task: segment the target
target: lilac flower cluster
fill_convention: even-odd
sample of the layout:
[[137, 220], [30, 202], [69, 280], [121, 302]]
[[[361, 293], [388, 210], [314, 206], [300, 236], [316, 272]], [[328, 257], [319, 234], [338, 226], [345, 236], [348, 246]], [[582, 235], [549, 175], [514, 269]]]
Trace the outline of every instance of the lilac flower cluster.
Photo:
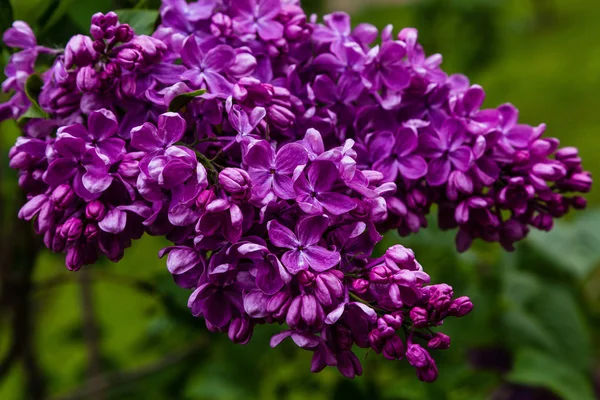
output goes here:
[[[367, 23], [352, 28], [349, 16], [343, 13], [307, 17], [295, 0], [198, 1], [162, 0], [161, 24], [151, 36], [138, 35], [114, 13], [93, 15], [89, 35], [76, 35], [62, 51], [39, 47], [31, 28], [19, 21], [3, 35], [6, 45], [22, 49], [11, 56], [2, 89], [15, 93], [8, 102], [0, 105], [0, 119], [17, 118], [24, 134], [10, 151], [10, 167], [20, 170], [19, 184], [29, 197], [19, 216], [31, 221], [49, 249], [66, 253], [66, 266], [73, 271], [104, 256], [117, 262], [131, 242], [146, 233], [166, 236], [174, 245], [161, 251], [177, 285], [192, 291], [188, 304], [194, 316], [203, 316], [210, 331], [226, 332], [234, 343], [248, 343], [257, 324], [286, 324], [288, 328], [271, 338], [273, 348], [286, 338], [313, 353], [312, 371], [335, 365], [348, 378], [363, 373], [353, 348], [368, 348], [389, 359], [406, 358], [422, 381], [433, 381], [438, 371], [429, 351], [449, 348], [450, 337], [432, 330], [450, 316], [463, 317], [473, 309], [468, 297], [455, 298], [450, 285], [432, 284], [411, 250], [395, 244], [380, 257], [371, 256], [383, 233], [395, 228], [404, 236], [424, 228], [431, 206], [437, 204], [440, 228], [458, 228], [457, 249], [464, 252], [476, 238], [500, 243], [509, 250], [533, 227], [546, 230], [571, 208], [585, 208], [585, 199], [571, 193], [588, 192], [592, 182], [574, 148], [558, 148], [558, 140], [541, 137], [546, 127], [518, 124], [518, 111], [509, 103], [494, 109], [481, 109], [485, 92], [461, 75], [449, 76], [440, 69], [441, 55], [426, 56], [413, 29], [403, 29], [395, 36], [390, 25], [381, 32]], [[41, 53], [54, 61], [45, 72], [36, 75], [34, 66]], [[43, 83], [37, 95], [28, 86], [37, 80]]]

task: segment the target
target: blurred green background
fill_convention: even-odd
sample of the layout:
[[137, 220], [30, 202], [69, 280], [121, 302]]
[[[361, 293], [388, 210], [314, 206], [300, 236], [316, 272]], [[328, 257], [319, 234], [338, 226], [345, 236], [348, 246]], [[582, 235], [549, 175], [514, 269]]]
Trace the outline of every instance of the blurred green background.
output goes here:
[[[267, 346], [273, 327], [258, 327], [249, 346], [232, 345], [224, 335], [208, 335], [201, 320], [193, 320], [186, 307], [188, 292], [175, 286], [157, 252], [167, 244], [158, 238], [147, 237], [135, 244], [118, 265], [105, 261], [74, 274], [65, 270], [62, 258], [39, 248], [28, 225], [14, 219], [22, 200], [16, 186], [16, 175], [7, 168], [7, 153], [19, 131], [9, 122], [0, 125], [0, 375], [0, 399], [54, 398], [59, 399], [415, 399], [549, 399], [584, 400], [600, 398], [600, 189], [589, 194], [590, 208], [559, 222], [552, 234], [534, 232], [509, 255], [497, 247], [479, 243], [463, 256], [455, 253], [453, 234], [438, 232], [433, 219], [429, 229], [405, 240], [390, 235], [385, 246], [397, 241], [412, 247], [434, 282], [449, 282], [457, 294], [471, 296], [476, 307], [468, 317], [447, 322], [442, 330], [452, 336], [452, 349], [435, 353], [441, 377], [433, 384], [420, 383], [404, 361], [392, 362], [371, 355], [365, 358], [363, 376], [350, 382], [332, 368], [315, 375], [308, 372], [311, 354], [286, 343], [274, 351]], [[599, 176], [600, 126], [600, 0], [433, 0], [388, 2], [380, 6], [378, 1], [346, 3], [352, 10], [354, 23], [371, 22], [381, 28], [391, 22], [395, 27], [416, 26], [427, 52], [442, 52], [447, 72], [463, 72], [487, 90], [486, 106], [494, 106], [510, 100], [521, 110], [521, 119], [529, 124], [548, 123], [548, 135], [559, 137], [563, 145], [579, 146], [586, 167]], [[0, 0], [0, 28], [5, 29], [13, 18], [30, 22], [44, 45], [62, 45], [73, 34], [87, 31], [93, 12], [128, 8], [153, 9], [156, 0]], [[326, 12], [331, 5], [323, 1], [305, 0], [305, 7], [312, 12]], [[3, 48], [0, 64], [7, 62], [8, 52]], [[134, 22], [142, 25], [151, 12]]]

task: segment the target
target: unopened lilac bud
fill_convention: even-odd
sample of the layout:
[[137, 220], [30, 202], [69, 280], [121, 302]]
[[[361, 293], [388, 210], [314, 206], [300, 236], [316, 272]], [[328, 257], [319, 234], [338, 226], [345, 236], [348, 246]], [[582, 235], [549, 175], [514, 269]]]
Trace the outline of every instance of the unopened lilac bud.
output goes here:
[[450, 346], [451, 340], [449, 336], [438, 332], [428, 341], [428, 347], [432, 349], [439, 349], [444, 350], [449, 348]]
[[80, 219], [75, 217], [71, 217], [64, 223], [60, 232], [63, 237], [68, 241], [76, 241], [80, 237], [83, 232], [83, 223]]
[[229, 326], [228, 333], [229, 338], [232, 342], [244, 345], [248, 343], [252, 336], [253, 330], [253, 326], [248, 318], [236, 318], [231, 321]]
[[93, 47], [96, 52], [100, 53], [104, 53], [104, 52], [106, 49], [106, 43], [104, 40], [98, 39], [93, 42]]
[[381, 331], [378, 329], [374, 329], [369, 332], [368, 336], [369, 344], [374, 351], [378, 354], [382, 351], [383, 343], [383, 337]]
[[425, 328], [430, 325], [429, 318], [427, 311], [423, 308], [419, 307], [413, 307], [410, 312], [409, 315], [412, 321], [413, 321], [413, 325], [417, 328]]
[[402, 340], [399, 336], [395, 335], [386, 340], [384, 344], [382, 349], [382, 353], [384, 357], [390, 360], [397, 360], [403, 358], [405, 350], [404, 344]]
[[268, 313], [278, 320], [283, 318], [286, 316], [292, 300], [289, 294], [284, 291], [280, 291], [270, 298], [267, 303], [267, 309]]
[[227, 15], [222, 13], [218, 13], [212, 16], [210, 28], [213, 35], [218, 37], [221, 36], [229, 36], [232, 32], [232, 26], [233, 26], [231, 18]]
[[76, 194], [70, 185], [66, 184], [61, 184], [55, 188], [51, 195], [51, 199], [55, 206], [62, 209], [65, 209], [71, 205], [76, 198]]
[[115, 35], [115, 40], [122, 43], [128, 42], [133, 38], [134, 34], [133, 29], [127, 24], [121, 24], [116, 28]]
[[70, 68], [74, 65], [81, 67], [91, 64], [96, 58], [97, 54], [93, 46], [93, 42], [90, 37], [82, 35], [76, 35], [70, 39], [66, 46], [64, 58], [66, 68]]
[[566, 171], [564, 167], [558, 164], [542, 163], [536, 163], [532, 168], [532, 173], [537, 176], [543, 179], [550, 181], [554, 181], [558, 180], [562, 178], [566, 175]]
[[104, 31], [100, 26], [92, 24], [90, 28], [90, 34], [96, 41], [98, 40], [102, 40], [104, 37]]
[[388, 283], [390, 279], [393, 275], [392, 271], [384, 265], [380, 265], [372, 268], [369, 272], [369, 280], [373, 283], [383, 284]]
[[119, 175], [125, 179], [130, 179], [132, 180], [137, 179], [140, 173], [139, 166], [139, 160], [146, 154], [143, 152], [131, 152], [126, 154], [125, 154], [123, 158], [119, 164], [117, 171]]
[[421, 381], [428, 382], [432, 382], [436, 380], [438, 375], [438, 370], [434, 360], [432, 358], [431, 361], [426, 367], [417, 369], [417, 376]]
[[473, 309], [473, 305], [471, 301], [468, 297], [464, 296], [458, 298], [453, 301], [449, 309], [450, 314], [457, 317], [461, 317], [467, 315]]
[[366, 293], [371, 283], [367, 280], [359, 278], [352, 281], [352, 285], [351, 288], [352, 292], [353, 292], [357, 294], [362, 294]]
[[592, 183], [592, 178], [589, 173], [585, 172], [580, 173], [575, 173], [559, 183], [560, 187], [571, 191], [575, 191], [585, 193], [590, 192]]
[[336, 300], [342, 298], [345, 293], [345, 289], [341, 280], [335, 272], [340, 272], [338, 271], [330, 271], [319, 274], [316, 278], [315, 295], [320, 303], [326, 306], [334, 304]]
[[80, 69], [77, 74], [76, 79], [76, 83], [79, 90], [83, 92], [92, 92], [100, 88], [101, 84], [99, 79], [98, 74], [93, 68], [89, 66], [85, 66]]
[[580, 196], [575, 196], [571, 199], [571, 203], [572, 207], [578, 210], [582, 210], [586, 208], [587, 206], [587, 200], [584, 198]]
[[449, 285], [443, 284], [436, 285], [429, 286], [430, 295], [429, 300], [429, 305], [439, 314], [440, 314], [448, 310], [448, 309], [452, 303], [452, 299], [453, 293], [452, 289]]
[[399, 265], [403, 265], [411, 263], [415, 260], [415, 256], [413, 251], [399, 244], [391, 246], [386, 252], [385, 255], [386, 261], [390, 260]]
[[143, 55], [137, 50], [129, 48], [125, 48], [118, 53], [117, 58], [118, 63], [126, 70], [131, 71], [135, 69], [143, 60]]
[[200, 193], [196, 199], [196, 205], [199, 209], [204, 210], [208, 204], [210, 204], [216, 197], [215, 193], [211, 190], [205, 190]]
[[390, 314], [386, 314], [382, 317], [380, 318], [383, 319], [386, 323], [386, 324], [396, 330], [399, 330], [402, 326], [404, 317], [403, 316], [401, 312], [397, 312]]
[[85, 212], [86, 218], [91, 220], [98, 221], [102, 220], [106, 214], [106, 207], [100, 200], [94, 200], [87, 204]]
[[83, 266], [84, 262], [84, 254], [82, 249], [78, 246], [73, 246], [68, 249], [66, 254], [65, 263], [68, 269], [72, 271], [77, 271]]
[[348, 350], [341, 353], [337, 355], [337, 367], [341, 374], [347, 378], [352, 379], [356, 376], [361, 376], [363, 371], [362, 372], [362, 367], [358, 358], [353, 352]]
[[530, 156], [529, 152], [523, 150], [517, 152], [514, 157], [515, 163], [518, 165], [526, 164], [529, 160]]
[[84, 229], [84, 237], [89, 241], [93, 241], [97, 236], [99, 232], [99, 227], [95, 224], [87, 224]]
[[249, 198], [251, 190], [251, 179], [247, 172], [238, 168], [225, 168], [219, 175], [219, 182], [225, 190], [231, 194], [234, 199], [239, 200], [243, 200]]
[[406, 356], [408, 361], [413, 367], [418, 368], [423, 368], [427, 366], [431, 358], [428, 352], [421, 346], [417, 344], [410, 344], [406, 351]]
[[[53, 237], [52, 237], [50, 249], [54, 252], [61, 252], [65, 249], [67, 242], [66, 240], [60, 233], [62, 229], [62, 225], [60, 225], [55, 228]], [[51, 234], [49, 230], [47, 234]]]
[[297, 275], [298, 279], [298, 283], [302, 286], [308, 287], [313, 285], [315, 281], [315, 276], [312, 272], [308, 271], [302, 271]]
[[552, 229], [554, 221], [551, 215], [544, 213], [540, 213], [533, 218], [530, 223], [535, 227], [538, 229], [545, 231], [549, 231]]

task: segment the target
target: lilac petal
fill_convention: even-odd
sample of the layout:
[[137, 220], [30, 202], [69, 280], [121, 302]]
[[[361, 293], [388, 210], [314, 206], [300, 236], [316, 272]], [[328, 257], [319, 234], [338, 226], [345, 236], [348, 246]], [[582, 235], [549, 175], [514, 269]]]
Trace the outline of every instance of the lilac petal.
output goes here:
[[457, 149], [451, 153], [449, 155], [450, 160], [455, 168], [462, 171], [467, 171], [470, 167], [472, 163], [473, 158], [471, 150], [468, 147], [464, 146]]
[[338, 178], [339, 174], [338, 170], [334, 163], [330, 161], [318, 160], [311, 164], [308, 170], [308, 179], [317, 193], [321, 192], [325, 192], [332, 188], [333, 185]]
[[142, 125], [134, 128], [131, 131], [131, 145], [135, 148], [147, 152], [152, 152], [159, 149], [163, 148], [163, 143], [162, 139], [159, 135], [157, 128], [152, 124], [147, 122]]
[[100, 193], [106, 190], [111, 184], [113, 180], [112, 176], [106, 172], [100, 171], [89, 171], [82, 175], [82, 182], [86, 190], [87, 190], [91, 193]]
[[230, 321], [232, 314], [230, 303], [223, 293], [217, 291], [215, 294], [207, 298], [204, 302], [203, 315], [207, 322], [216, 327], [221, 328], [225, 326]]
[[507, 138], [513, 147], [517, 148], [526, 148], [529, 144], [533, 136], [533, 128], [528, 125], [517, 125], [509, 130], [506, 134]]
[[506, 103], [498, 107], [498, 111], [499, 111], [502, 119], [501, 123], [504, 128], [510, 128], [516, 125], [518, 119], [519, 113], [517, 109], [510, 103]]
[[310, 198], [310, 195], [313, 189], [309, 182], [308, 181], [304, 173], [301, 173], [297, 178], [294, 183], [294, 189], [297, 194], [304, 194], [309, 196]]
[[125, 230], [127, 219], [127, 213], [118, 209], [114, 208], [114, 209], [108, 211], [106, 215], [103, 220], [98, 223], [98, 226], [104, 231], [109, 233], [116, 234], [123, 232]]
[[436, 134], [427, 134], [419, 136], [419, 147], [423, 155], [434, 158], [438, 158], [442, 156], [447, 147], [445, 142], [440, 138], [439, 132]]
[[88, 118], [88, 129], [92, 137], [98, 140], [103, 140], [112, 136], [118, 131], [118, 123], [114, 114], [110, 111], [106, 109], [101, 109], [91, 113]]
[[96, 148], [98, 154], [107, 164], [117, 162], [125, 153], [125, 141], [119, 138], [108, 138], [97, 144], [97, 150]]
[[277, 172], [282, 174], [291, 175], [298, 166], [306, 165], [308, 161], [308, 155], [305, 148], [299, 144], [295, 143], [291, 143], [283, 146], [277, 153], [275, 160], [275, 168]]
[[284, 175], [277, 174], [273, 177], [273, 181], [269, 181], [269, 186], [272, 182], [273, 187], [273, 191], [277, 197], [286, 200], [292, 199], [296, 198], [296, 193], [294, 189], [294, 182], [292, 178]]
[[183, 160], [175, 159], [168, 162], [164, 167], [161, 174], [161, 179], [159, 179], [159, 183], [167, 189], [171, 189], [178, 185], [183, 183], [190, 178], [195, 171], [191, 165]]
[[438, 158], [430, 161], [428, 168], [428, 172], [426, 177], [429, 184], [433, 186], [438, 186], [446, 183], [451, 170], [451, 166], [450, 161], [446, 158]]
[[309, 263], [304, 254], [300, 251], [295, 250], [291, 250], [285, 253], [284, 253], [281, 259], [282, 262], [290, 274], [294, 275], [301, 271], [308, 269]]
[[297, 233], [300, 244], [305, 247], [311, 246], [319, 242], [329, 225], [329, 220], [326, 216], [312, 216], [303, 218], [299, 223], [297, 227]]
[[339, 252], [331, 251], [319, 246], [310, 246], [304, 250], [305, 256], [312, 269], [319, 272], [322, 272], [332, 268], [340, 262], [341, 258]]
[[79, 138], [87, 139], [89, 135], [87, 130], [82, 124], [76, 123], [78, 124], [67, 125], [69, 126], [60, 127], [57, 131], [57, 136], [60, 137], [67, 135], [70, 135], [74, 137]]
[[204, 73], [207, 86], [210, 93], [222, 95], [229, 95], [233, 90], [233, 84], [226, 79], [220, 74], [216, 72], [209, 71], [205, 71]]
[[2, 40], [8, 47], [24, 49], [28, 49], [33, 47], [37, 44], [35, 36], [32, 30], [28, 24], [22, 21], [16, 21], [12, 23], [12, 27], [6, 30], [3, 35]]
[[297, 247], [300, 244], [294, 233], [289, 229], [277, 221], [272, 219], [267, 225], [268, 235], [270, 240], [272, 244], [278, 247], [288, 248], [292, 249]]
[[73, 188], [76, 194], [84, 200], [88, 202], [96, 199], [100, 197], [101, 192], [95, 193], [90, 192], [85, 186], [83, 182], [82, 175], [78, 170], [73, 178]]
[[396, 146], [395, 138], [394, 134], [390, 131], [375, 132], [369, 142], [369, 150], [372, 156], [376, 159], [380, 160], [385, 158], [389, 156]]
[[198, 67], [202, 64], [203, 56], [200, 51], [197, 41], [194, 35], [190, 35], [189, 37], [185, 39], [181, 52], [181, 56], [183, 61], [186, 66], [191, 67]]
[[312, 86], [316, 99], [323, 103], [328, 104], [333, 104], [337, 102], [337, 89], [336, 85], [331, 78], [327, 75], [320, 75], [316, 77]]
[[251, 318], [263, 318], [268, 315], [266, 303], [267, 303], [268, 299], [264, 294], [259, 291], [252, 291], [245, 295], [243, 300], [243, 304], [244, 310]]
[[159, 115], [157, 125], [162, 142], [162, 147], [165, 148], [180, 140], [184, 135], [186, 128], [186, 121], [178, 113], [170, 112]]
[[341, 36], [349, 36], [351, 32], [351, 28], [350, 17], [347, 13], [343, 12], [334, 12], [323, 17], [324, 22], [332, 29], [337, 32]]
[[252, 183], [252, 189], [255, 194], [260, 197], [266, 196], [271, 189], [271, 187], [274, 182], [274, 177], [271, 173], [260, 170], [255, 170], [251, 168], [249, 171]]
[[275, 157], [275, 153], [271, 146], [265, 141], [261, 140], [249, 149], [244, 159], [247, 165], [256, 169], [259, 170], [269, 171], [273, 166]]
[[219, 45], [208, 51], [204, 59], [204, 67], [212, 71], [216, 72], [220, 72], [225, 71], [232, 66], [235, 61], [236, 57], [235, 52], [230, 46], [224, 45]]
[[464, 130], [462, 125], [460, 121], [456, 119], [452, 118], [445, 121], [438, 133], [439, 137], [445, 145], [444, 149], [454, 149], [461, 145], [464, 140]]
[[289, 330], [273, 335], [270, 341], [270, 347], [274, 348], [278, 346], [283, 340], [291, 336], [293, 332], [294, 331]]
[[319, 345], [319, 339], [315, 336], [308, 333], [300, 332], [293, 332], [291, 336], [292, 339], [296, 345], [302, 348], [313, 348]]
[[256, 276], [256, 284], [259, 289], [264, 293], [268, 295], [272, 295], [278, 292], [285, 284], [278, 270], [271, 265], [272, 264], [266, 262], [258, 263], [258, 272]]
[[86, 149], [85, 141], [83, 139], [79, 138], [64, 136], [56, 139], [54, 146], [55, 149], [58, 154], [63, 157], [68, 158], [75, 160], [81, 159]]
[[346, 303], [342, 303], [339, 305], [333, 310], [329, 313], [325, 319], [325, 323], [329, 325], [335, 324], [342, 316], [345, 310]]
[[426, 175], [428, 170], [428, 166], [426, 161], [420, 156], [414, 155], [403, 157], [397, 160], [398, 165], [398, 169], [400, 173], [404, 178], [411, 179], [418, 179]]
[[348, 196], [339, 193], [330, 192], [318, 194], [316, 198], [327, 211], [334, 215], [341, 215], [350, 211], [356, 208], [357, 204], [353, 199]]
[[399, 129], [395, 136], [395, 152], [400, 156], [405, 156], [413, 152], [417, 147], [418, 143], [418, 139], [417, 132], [411, 128], [404, 127]]
[[46, 183], [51, 186], [57, 186], [71, 178], [77, 170], [77, 163], [72, 160], [62, 158], [58, 158], [51, 162], [48, 167], [47, 171], [44, 173], [43, 178]]
[[482, 87], [478, 85], [473, 85], [464, 95], [462, 103], [463, 103], [463, 107], [466, 114], [469, 115], [474, 111], [479, 109], [483, 103], [485, 97], [485, 93]]
[[[373, 165], [373, 169], [382, 173], [386, 182], [392, 182], [396, 180], [398, 174], [399, 168], [398, 161], [390, 157], [385, 157], [387, 158], [382, 158], [377, 160]], [[374, 152], [373, 154], [379, 154]]]
[[30, 220], [39, 212], [43, 205], [47, 203], [48, 197], [44, 194], [40, 194], [28, 200], [28, 202], [23, 205], [19, 211], [18, 215], [19, 219]]
[[268, 21], [258, 21], [257, 25], [258, 27], [258, 34], [261, 39], [266, 41], [275, 40], [282, 38], [283, 34], [284, 28], [282, 24], [273, 20]]

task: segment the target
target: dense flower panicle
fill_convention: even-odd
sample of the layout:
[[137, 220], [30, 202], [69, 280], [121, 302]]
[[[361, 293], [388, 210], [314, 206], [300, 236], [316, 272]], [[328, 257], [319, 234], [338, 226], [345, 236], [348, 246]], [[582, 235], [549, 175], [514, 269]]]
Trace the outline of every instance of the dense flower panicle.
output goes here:
[[[457, 229], [456, 245], [459, 252], [468, 249], [475, 238], [498, 243], [510, 251], [532, 228], [551, 230], [554, 219], [587, 204], [577, 193], [589, 192], [592, 181], [574, 147], [559, 148], [558, 139], [544, 137], [545, 125], [534, 127], [519, 123], [517, 109], [510, 104], [482, 110], [485, 92], [462, 75], [447, 75], [441, 68], [441, 55], [426, 56], [415, 29], [405, 28], [395, 35], [390, 25], [380, 33], [369, 23], [352, 27], [349, 15], [338, 12], [324, 16], [322, 23], [307, 17], [297, 1], [247, 0], [237, 2], [162, 0], [161, 24], [151, 36], [139, 35], [113, 12], [93, 15], [89, 35], [75, 35], [61, 51], [38, 46], [31, 28], [19, 21], [2, 36], [6, 45], [22, 50], [11, 55], [2, 89], [14, 95], [0, 107], [0, 119], [18, 119], [24, 133], [9, 153], [11, 167], [20, 170], [19, 184], [29, 197], [18, 216], [31, 221], [49, 249], [66, 254], [66, 266], [73, 271], [104, 256], [117, 262], [127, 247], [144, 233], [166, 236], [174, 245], [161, 251], [176, 284], [192, 291], [188, 304], [193, 316], [203, 317], [209, 330], [224, 332], [236, 343], [247, 344], [257, 323], [285, 323], [289, 327], [271, 339], [273, 348], [287, 338], [313, 353], [312, 372], [334, 365], [347, 378], [363, 374], [353, 347], [368, 348], [390, 360], [406, 359], [422, 381], [433, 381], [439, 373], [430, 352], [449, 348], [450, 337], [434, 330], [448, 317], [463, 317], [474, 307], [468, 297], [455, 297], [450, 285], [432, 284], [411, 250], [395, 244], [380, 257], [371, 255], [385, 232], [395, 228], [402, 236], [416, 232], [427, 224], [426, 216], [435, 204], [441, 229]], [[34, 72], [39, 54], [50, 56], [54, 63], [41, 75]], [[39, 95], [25, 89], [29, 80], [42, 82]]]

